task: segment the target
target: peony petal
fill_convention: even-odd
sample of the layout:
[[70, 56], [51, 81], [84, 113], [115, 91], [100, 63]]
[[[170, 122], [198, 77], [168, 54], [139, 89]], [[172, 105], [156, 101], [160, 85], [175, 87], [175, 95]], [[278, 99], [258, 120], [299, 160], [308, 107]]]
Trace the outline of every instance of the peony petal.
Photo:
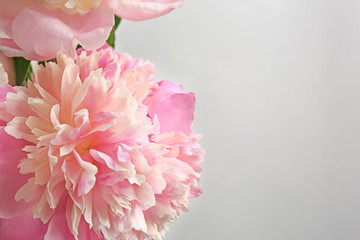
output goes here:
[[[60, 211], [58, 211], [51, 219], [48, 225], [48, 228], [46, 234], [43, 239], [46, 240], [74, 240], [74, 236], [70, 233], [67, 223], [67, 221], [66, 217], [64, 213]], [[65, 209], [62, 210], [65, 211]]]
[[168, 13], [176, 8], [181, 7], [183, 4], [184, 0], [139, 0], [135, 1], [129, 0], [111, 0], [112, 7], [114, 8], [116, 15], [122, 18], [136, 21], [149, 19], [157, 17], [164, 15]]
[[83, 195], [88, 193], [94, 186], [96, 181], [96, 177], [95, 176], [98, 170], [96, 166], [88, 162], [83, 160], [81, 156], [74, 150], [73, 152], [76, 159], [80, 167], [84, 169], [82, 173], [81, 174], [78, 187], [78, 196]]
[[69, 198], [67, 199], [66, 212], [66, 217], [69, 229], [71, 233], [75, 236], [79, 235], [78, 234], [78, 229], [81, 218], [81, 214], [82, 214], [80, 210], [74, 203], [71, 198]]
[[79, 236], [78, 234], [79, 239], [84, 240], [104, 240], [103, 238], [99, 238], [93, 230], [89, 228], [89, 227], [85, 220], [83, 218], [80, 220], [79, 229]]
[[[13, 86], [15, 85], [15, 70], [13, 61], [11, 58], [7, 57], [0, 51], [0, 85], [9, 84]], [[1, 26], [0, 27], [1, 30]], [[5, 78], [4, 76], [5, 74]]]
[[[17, 216], [10, 219], [0, 219], [0, 239], [9, 240], [30, 240], [28, 239], [37, 240], [43, 240], [47, 229], [47, 224], [43, 224], [40, 219], [34, 219], [30, 211], [27, 211]], [[56, 238], [51, 238], [51, 240], [56, 240]], [[69, 240], [72, 238], [68, 238], [65, 240]]]
[[11, 0], [0, 0], [0, 50], [10, 57], [17, 56], [22, 56], [28, 59], [37, 60], [48, 60], [56, 57], [57, 49], [75, 58], [75, 49], [78, 44], [82, 45], [85, 49], [89, 50], [101, 47], [108, 37], [114, 23], [114, 13], [121, 18], [132, 20], [145, 20], [163, 15], [183, 5], [184, 0], [88, 0], [60, 0], [62, 1], [44, 0], [40, 1], [34, 0], [19, 1]]
[[152, 118], [158, 117], [160, 124], [160, 133], [169, 132], [183, 132], [189, 135], [192, 133], [191, 127], [193, 120], [194, 109], [195, 103], [195, 99], [194, 94], [190, 93], [186, 94], [182, 92], [182, 87], [176, 84], [169, 81], [161, 81], [159, 84], [159, 88], [155, 90], [153, 95], [151, 98], [151, 103], [149, 109], [149, 113]]
[[[101, 69], [99, 69], [91, 73], [85, 80], [82, 86], [76, 95], [74, 101], [75, 99], [79, 102], [73, 106], [73, 112], [77, 108], [84, 108], [88, 109], [89, 113], [89, 118], [92, 119], [103, 109], [106, 98], [107, 90], [107, 85], [105, 80], [102, 74]], [[94, 96], [98, 96], [95, 99]]]
[[27, 208], [27, 204], [23, 201], [16, 202], [15, 195], [18, 190], [26, 183], [29, 176], [27, 175], [20, 174], [17, 166], [22, 159], [26, 158], [26, 154], [21, 149], [25, 146], [27, 142], [23, 140], [18, 140], [13, 137], [8, 135], [4, 130], [4, 127], [0, 127], [0, 187], [1, 191], [0, 198], [0, 218], [8, 218], [14, 216], [19, 213], [23, 211]]
[[0, 126], [5, 126], [7, 122], [11, 120], [13, 117], [7, 110], [6, 103], [6, 99], [7, 93], [11, 92], [13, 93], [15, 92], [14, 88], [7, 84], [5, 85], [1, 85], [0, 83]]
[[0, 102], [4, 102], [6, 99], [7, 93], [11, 92], [14, 93], [16, 92], [14, 88], [7, 84], [5, 85], [0, 85]]
[[143, 212], [138, 205], [134, 205], [131, 211], [130, 215], [130, 219], [132, 226], [135, 230], [142, 231], [146, 232], [147, 230], [147, 226], [145, 220], [145, 218]]
[[113, 170], [118, 171], [121, 169], [122, 169], [116, 162], [113, 158], [105, 153], [92, 149], [89, 152], [92, 157], [98, 162], [103, 164], [105, 163], [107, 167]]
[[[75, 57], [75, 49], [78, 44], [82, 45], [85, 49], [93, 49], [101, 47], [106, 40], [110, 32], [113, 25], [113, 11], [105, 3], [101, 7], [97, 8], [85, 15], [75, 14], [71, 16], [64, 14], [63, 10], [55, 9], [50, 9], [38, 7], [36, 9], [27, 7], [21, 10], [14, 19], [12, 25], [12, 32], [13, 40], [22, 52], [25, 58], [39, 61], [52, 59], [56, 57], [58, 51], [62, 51], [72, 57]], [[53, 44], [48, 44], [50, 42]]]

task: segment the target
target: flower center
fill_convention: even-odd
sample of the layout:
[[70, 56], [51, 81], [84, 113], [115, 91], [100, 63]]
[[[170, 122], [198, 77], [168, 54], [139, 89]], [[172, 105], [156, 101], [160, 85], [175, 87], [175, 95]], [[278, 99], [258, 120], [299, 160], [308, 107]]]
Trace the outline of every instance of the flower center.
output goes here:
[[89, 152], [94, 146], [94, 141], [91, 139], [84, 139], [77, 142], [75, 148], [74, 148], [79, 155], [87, 155]]

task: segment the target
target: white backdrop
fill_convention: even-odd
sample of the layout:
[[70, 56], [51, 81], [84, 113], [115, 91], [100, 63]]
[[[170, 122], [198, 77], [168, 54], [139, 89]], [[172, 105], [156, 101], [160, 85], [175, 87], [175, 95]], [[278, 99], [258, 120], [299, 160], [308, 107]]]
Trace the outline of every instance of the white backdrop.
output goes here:
[[135, 23], [127, 21], [122, 22], [117, 33], [118, 49], [154, 62], [158, 69], [157, 80], [168, 79], [184, 85], [186, 91], [196, 93], [197, 105], [194, 129], [204, 135], [201, 143], [207, 151], [206, 160], [202, 165], [203, 169], [201, 184], [205, 193], [199, 198], [191, 201], [189, 212], [182, 215], [176, 223], [171, 224], [166, 240], [344, 240], [360, 240], [360, 0], [187, 0], [184, 6], [161, 18]]

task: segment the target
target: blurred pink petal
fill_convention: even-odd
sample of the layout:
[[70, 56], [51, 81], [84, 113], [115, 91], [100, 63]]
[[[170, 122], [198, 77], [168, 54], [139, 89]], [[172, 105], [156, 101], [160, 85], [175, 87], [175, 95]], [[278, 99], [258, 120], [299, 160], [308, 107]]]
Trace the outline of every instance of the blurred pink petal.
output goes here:
[[3, 51], [7, 57], [21, 56], [27, 59], [41, 61], [56, 58], [57, 50], [75, 58], [77, 44], [79, 44], [86, 49], [91, 50], [102, 47], [109, 35], [114, 23], [114, 13], [121, 18], [132, 20], [144, 20], [163, 15], [180, 6], [183, 4], [183, 0], [161, 0], [143, 1], [121, 0], [103, 0], [55, 1], [49, 0], [37, 1], [33, 0], [19, 1], [0, 0], [0, 51]]
[[77, 14], [70, 16], [57, 9], [52, 10], [39, 8], [25, 8], [20, 11], [13, 20], [11, 24], [12, 34], [12, 38], [18, 49], [22, 51], [22, 56], [28, 59], [37, 60], [47, 60], [55, 57], [58, 51], [63, 52], [71, 57], [75, 57], [75, 49], [78, 44], [82, 45], [85, 49], [95, 49], [101, 47], [106, 40], [113, 25], [113, 10], [104, 5], [84, 15]]
[[176, 8], [181, 7], [183, 4], [184, 0], [141, 0], [137, 1], [125, 0], [112, 0], [111, 2], [114, 9], [116, 15], [120, 16], [125, 19], [137, 21], [144, 20], [161, 16], [168, 13]]

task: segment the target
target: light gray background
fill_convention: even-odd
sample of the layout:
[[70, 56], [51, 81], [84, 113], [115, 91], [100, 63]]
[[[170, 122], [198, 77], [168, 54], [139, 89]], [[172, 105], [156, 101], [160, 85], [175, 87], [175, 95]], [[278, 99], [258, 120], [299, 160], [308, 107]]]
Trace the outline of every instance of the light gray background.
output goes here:
[[200, 198], [191, 201], [190, 212], [183, 214], [176, 223], [172, 224], [165, 240], [233, 240], [360, 240], [360, 20], [360, 0], [187, 0], [184, 6], [161, 18], [138, 23], [123, 21], [117, 33], [118, 49], [154, 62], [158, 69], [157, 79], [168, 79], [182, 84], [186, 91], [194, 92], [197, 97], [197, 105], [194, 129], [204, 135], [201, 143], [207, 151], [206, 160], [202, 165], [203, 169], [201, 184], [205, 191]]

